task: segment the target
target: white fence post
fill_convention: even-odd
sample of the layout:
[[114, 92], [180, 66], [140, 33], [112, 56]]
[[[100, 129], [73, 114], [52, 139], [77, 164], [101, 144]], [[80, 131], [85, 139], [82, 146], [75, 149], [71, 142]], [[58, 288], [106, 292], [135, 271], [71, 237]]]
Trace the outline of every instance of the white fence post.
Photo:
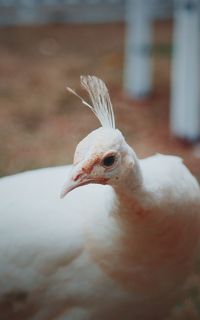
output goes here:
[[138, 99], [147, 96], [151, 92], [152, 88], [152, 72], [151, 59], [152, 37], [152, 25], [151, 2], [150, 0], [127, 0], [126, 13], [126, 46], [125, 51], [124, 84], [125, 91], [129, 97]]
[[175, 0], [174, 33], [172, 71], [171, 96], [171, 107], [170, 124], [172, 133], [177, 136], [192, 141], [196, 140], [200, 135], [200, 4], [199, 0]]

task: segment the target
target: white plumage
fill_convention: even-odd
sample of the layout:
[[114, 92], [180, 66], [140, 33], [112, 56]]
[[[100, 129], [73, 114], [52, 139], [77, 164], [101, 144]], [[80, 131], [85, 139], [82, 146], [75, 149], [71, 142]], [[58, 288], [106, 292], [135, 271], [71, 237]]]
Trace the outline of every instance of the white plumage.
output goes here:
[[[184, 283], [192, 268], [199, 241], [200, 188], [196, 180], [178, 157], [158, 155], [140, 161], [124, 139], [119, 130], [113, 128], [114, 115], [110, 112], [106, 115], [111, 118], [104, 126], [94, 131], [81, 141], [76, 150], [73, 166], [42, 169], [19, 174], [1, 179], [0, 186], [0, 320], [48, 320], [52, 319], [61, 320], [129, 320], [164, 319], [180, 292]], [[94, 90], [94, 82], [97, 97], [100, 80], [94, 77], [84, 78], [89, 84], [89, 90]], [[60, 188], [65, 180], [62, 196], [69, 193], [62, 201], [59, 197]], [[85, 184], [89, 185], [77, 188]]]

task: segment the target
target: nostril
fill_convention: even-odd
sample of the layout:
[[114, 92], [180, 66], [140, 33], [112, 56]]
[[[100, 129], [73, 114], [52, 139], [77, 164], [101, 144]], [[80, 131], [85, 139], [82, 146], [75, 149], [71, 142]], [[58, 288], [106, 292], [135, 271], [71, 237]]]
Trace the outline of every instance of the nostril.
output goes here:
[[77, 174], [73, 179], [73, 181], [77, 181], [83, 174], [83, 172], [81, 172]]

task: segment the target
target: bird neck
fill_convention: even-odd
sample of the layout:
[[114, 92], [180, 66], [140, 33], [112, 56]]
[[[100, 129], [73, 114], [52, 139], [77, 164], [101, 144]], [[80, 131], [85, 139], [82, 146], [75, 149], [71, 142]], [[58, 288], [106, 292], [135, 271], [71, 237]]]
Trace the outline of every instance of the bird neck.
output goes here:
[[134, 152], [133, 154], [133, 158], [129, 160], [127, 164], [128, 170], [124, 173], [119, 181], [116, 185], [113, 185], [114, 190], [116, 195], [118, 206], [117, 206], [120, 216], [123, 214], [130, 216], [130, 211], [134, 213], [136, 211], [141, 210], [143, 206], [146, 193], [143, 186], [143, 179], [139, 161]]
[[[148, 245], [149, 243], [147, 234], [148, 224], [148, 218], [149, 214], [146, 214], [146, 210], [143, 205], [146, 197], [143, 185], [142, 173], [140, 167], [139, 161], [135, 155], [132, 162], [130, 157], [126, 163], [126, 172], [119, 178], [117, 183], [112, 185], [114, 191], [114, 195], [111, 208], [108, 214], [98, 216], [95, 225], [99, 226], [98, 232], [94, 232], [94, 228], [87, 229], [87, 245], [91, 256], [103, 271], [122, 285], [128, 288], [132, 286], [131, 278], [134, 279], [133, 283], [134, 287], [138, 279], [142, 282], [140, 271], [133, 266], [141, 265], [143, 266], [146, 262], [143, 261], [144, 251], [148, 253]], [[141, 287], [139, 283], [137, 287]]]

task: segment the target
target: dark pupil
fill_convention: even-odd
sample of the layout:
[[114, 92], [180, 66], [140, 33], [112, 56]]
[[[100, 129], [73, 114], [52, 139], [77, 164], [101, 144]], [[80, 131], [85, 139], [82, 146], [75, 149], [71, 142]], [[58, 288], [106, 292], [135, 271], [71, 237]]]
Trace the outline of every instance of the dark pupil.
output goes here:
[[113, 165], [115, 161], [115, 156], [109, 156], [105, 158], [104, 157], [103, 164], [104, 166], [108, 167]]

